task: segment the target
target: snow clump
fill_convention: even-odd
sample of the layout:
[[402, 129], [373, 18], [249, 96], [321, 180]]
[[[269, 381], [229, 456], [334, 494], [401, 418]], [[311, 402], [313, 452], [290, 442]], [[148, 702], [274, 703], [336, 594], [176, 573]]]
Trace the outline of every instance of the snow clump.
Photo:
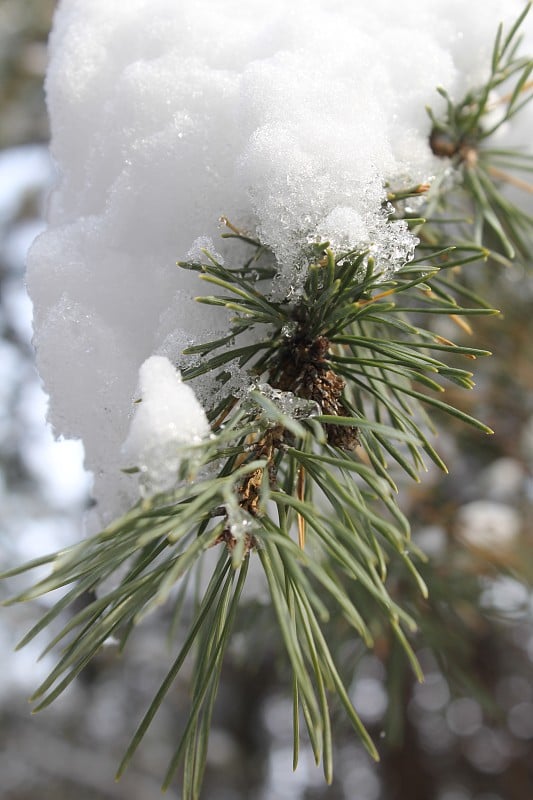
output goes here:
[[176, 484], [181, 463], [190, 457], [191, 448], [209, 436], [210, 427], [204, 410], [197, 400], [193, 390], [190, 386], [182, 382], [181, 375], [166, 357], [152, 356], [144, 362], [139, 371], [139, 388], [141, 396], [135, 408], [135, 412], [123, 450], [125, 461], [139, 468], [141, 485], [147, 495], [168, 491]]
[[[88, 468], [93, 470], [100, 525], [129, 505], [135, 494], [132, 479], [122, 475], [124, 450], [140, 364], [156, 353], [182, 365], [181, 344], [204, 340], [228, 324], [223, 313], [192, 301], [202, 291], [195, 273], [177, 268], [175, 263], [213, 240], [227, 264], [243, 257], [243, 245], [219, 240], [218, 220], [222, 215], [272, 248], [279, 274], [274, 290], [283, 297], [297, 296], [305, 268], [305, 250], [311, 242], [328, 238], [334, 248], [370, 248], [379, 270], [388, 275], [412, 257], [415, 241], [403, 222], [389, 222], [384, 207], [387, 185], [396, 188], [429, 182], [447, 166], [433, 155], [428, 144], [430, 124], [425, 105], [442, 114], [444, 102], [434, 89], [442, 84], [456, 100], [485, 80], [498, 21], [510, 26], [524, 5], [518, 0], [435, 0], [423, 5], [401, 0], [375, 0], [371, 5], [342, 0], [261, 0], [194, 0], [130, 0], [126, 4], [101, 0], [61, 0], [51, 36], [47, 91], [57, 183], [49, 202], [47, 231], [35, 242], [29, 261], [29, 287], [35, 306], [35, 339], [39, 369], [51, 398], [50, 417], [57, 433], [84, 439]], [[150, 379], [170, 392], [183, 391], [152, 366], [140, 376], [148, 395]], [[135, 420], [129, 443], [137, 439]]]

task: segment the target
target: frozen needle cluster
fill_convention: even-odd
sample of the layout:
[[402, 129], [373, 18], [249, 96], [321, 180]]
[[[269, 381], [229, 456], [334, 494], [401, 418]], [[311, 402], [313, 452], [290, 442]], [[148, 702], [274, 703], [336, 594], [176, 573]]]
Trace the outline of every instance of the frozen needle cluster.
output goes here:
[[[416, 241], [403, 221], [390, 222], [384, 207], [387, 187], [400, 188], [429, 182], [445, 168], [428, 147], [430, 124], [424, 106], [442, 109], [435, 87], [443, 84], [454, 98], [484, 81], [497, 22], [514, 20], [523, 4], [506, 0], [433, 0], [428, 4], [391, 0], [362, 4], [341, 0], [296, 0], [288, 6], [280, 0], [196, 0], [191, 4], [166, 0], [133, 0], [121, 4], [98, 0], [63, 0], [58, 7], [51, 43], [47, 90], [58, 179], [49, 206], [49, 229], [34, 245], [29, 264], [29, 285], [35, 305], [35, 337], [40, 371], [51, 397], [51, 416], [57, 432], [83, 438], [102, 518], [113, 516], [132, 500], [132, 481], [120, 475], [128, 432], [140, 365], [154, 353], [179, 363], [182, 348], [224, 326], [225, 321], [191, 300], [199, 292], [196, 275], [175, 268], [199, 237], [211, 237], [226, 259], [232, 255], [229, 244], [218, 245], [217, 222], [221, 215], [254, 234], [273, 251], [279, 272], [274, 289], [283, 296], [298, 295], [308, 244], [327, 238], [336, 249], [370, 249], [380, 270], [389, 274], [411, 258]], [[134, 453], [156, 461], [168, 443], [162, 427], [157, 429], [148, 458], [142, 430], [151, 430], [153, 415], [170, 409], [170, 398], [186, 391], [178, 379], [170, 379], [166, 362], [149, 361], [140, 374], [144, 397], [126, 444], [130, 462]], [[196, 408], [199, 435], [203, 435], [206, 422]]]

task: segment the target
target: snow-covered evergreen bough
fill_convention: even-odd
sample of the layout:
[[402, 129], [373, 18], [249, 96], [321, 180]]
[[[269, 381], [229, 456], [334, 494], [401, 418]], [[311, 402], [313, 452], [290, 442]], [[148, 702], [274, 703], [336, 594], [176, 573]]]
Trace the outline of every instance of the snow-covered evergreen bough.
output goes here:
[[[61, 586], [71, 587], [46, 618], [49, 622], [90, 588], [97, 598], [72, 616], [52, 644], [66, 642], [57, 667], [35, 694], [39, 708], [53, 701], [112, 635], [125, 643], [137, 621], [165, 601], [179, 609], [187, 602], [199, 562], [207, 558], [211, 578], [201, 583], [191, 625], [180, 638], [177, 657], [133, 740], [119, 771], [123, 770], [189, 653], [196, 652], [191, 709], [164, 783], [184, 764], [184, 797], [198, 797], [218, 679], [248, 571], [265, 587], [293, 675], [295, 766], [301, 717], [328, 782], [332, 776], [332, 738], [328, 703], [336, 696], [371, 755], [378, 752], [353, 707], [329, 645], [328, 619], [340, 615], [370, 649], [377, 635], [396, 638], [419, 675], [410, 640], [417, 623], [413, 602], [407, 613], [394, 576], [402, 575], [422, 598], [428, 591], [415, 566], [423, 557], [409, 540], [409, 525], [396, 504], [396, 484], [403, 473], [416, 480], [427, 463], [446, 469], [430, 440], [432, 411], [445, 412], [490, 433], [480, 422], [441, 399], [447, 383], [472, 388], [471, 373], [456, 364], [487, 353], [460, 340], [478, 315], [493, 312], [462, 280], [474, 264], [490, 260], [493, 267], [528, 257], [532, 219], [506, 196], [507, 184], [520, 185], [532, 162], [520, 145], [526, 142], [532, 63], [525, 55], [529, 21], [523, 2], [439, 0], [426, 4], [378, 0], [364, 10], [347, 0], [249, 1], [134, 0], [120, 5], [99, 0], [62, 0], [51, 40], [47, 91], [58, 180], [48, 206], [49, 229], [34, 243], [29, 262], [38, 366], [50, 398], [50, 418], [57, 433], [82, 438], [97, 500], [88, 523], [91, 535], [68, 550], [38, 561], [51, 564], [51, 574], [17, 599], [33, 598]], [[443, 336], [441, 321], [448, 320], [457, 337]]]

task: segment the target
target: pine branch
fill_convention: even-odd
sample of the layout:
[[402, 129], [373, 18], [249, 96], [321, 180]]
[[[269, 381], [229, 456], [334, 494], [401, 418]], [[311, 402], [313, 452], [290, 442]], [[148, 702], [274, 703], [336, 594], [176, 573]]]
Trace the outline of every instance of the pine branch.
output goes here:
[[533, 83], [530, 79], [533, 68], [531, 59], [516, 55], [521, 41], [520, 29], [532, 3], [527, 3], [518, 19], [505, 36], [500, 24], [493, 49], [489, 79], [481, 89], [470, 92], [456, 105], [442, 86], [438, 90], [446, 102], [446, 115], [441, 120], [428, 108], [433, 125], [430, 141], [433, 152], [440, 157], [450, 159], [451, 164], [461, 173], [461, 188], [470, 199], [474, 222], [468, 226], [474, 234], [475, 244], [492, 244], [493, 257], [507, 264], [516, 256], [528, 262], [533, 218], [509, 200], [501, 188], [507, 183], [532, 192], [533, 186], [514, 175], [514, 171], [532, 171], [533, 157], [510, 150], [498, 150], [486, 146], [487, 141], [518, 114], [533, 98]]
[[[420, 598], [428, 597], [423, 572], [424, 557], [411, 543], [409, 524], [396, 503], [398, 475], [418, 480], [428, 459], [445, 472], [447, 468], [430, 441], [435, 410], [490, 434], [489, 427], [442, 399], [448, 385], [472, 389], [472, 371], [459, 365], [489, 354], [480, 348], [455, 343], [432, 330], [432, 321], [449, 317], [463, 332], [476, 317], [496, 313], [462, 279], [470, 264], [492, 257], [504, 261], [528, 251], [532, 220], [503, 197], [498, 186], [503, 168], [532, 169], [530, 157], [484, 146], [498, 127], [516, 115], [531, 96], [531, 62], [516, 56], [517, 34], [529, 5], [508, 35], [498, 30], [488, 83], [455, 106], [444, 91], [448, 111], [442, 121], [432, 115], [431, 147], [437, 155], [449, 159], [462, 178], [461, 189], [449, 191], [443, 184], [396, 191], [388, 187], [391, 221], [406, 219], [421, 238], [415, 258], [389, 277], [379, 271], [369, 251], [335, 252], [326, 241], [309, 246], [302, 293], [295, 299], [272, 299], [272, 254], [261, 242], [226, 222], [232, 239], [240, 240], [246, 253], [241, 265], [224, 266], [208, 251], [201, 262], [181, 263], [215, 293], [198, 297], [200, 303], [225, 308], [231, 320], [227, 336], [190, 347], [185, 353], [200, 358], [182, 374], [189, 381], [211, 373], [220, 389], [208, 413], [212, 436], [182, 450], [175, 489], [143, 500], [101, 533], [65, 550], [4, 573], [4, 579], [48, 563], [51, 573], [10, 602], [29, 601], [65, 586], [70, 589], [22, 639], [22, 647], [71, 608], [80, 595], [116, 578], [116, 583], [66, 621], [45, 650], [61, 647], [58, 664], [33, 695], [37, 710], [48, 706], [80, 673], [112, 635], [124, 646], [135, 625], [165, 602], [176, 604], [172, 630], [176, 629], [189, 580], [206, 550], [218, 547], [219, 558], [176, 657], [135, 734], [117, 773], [122, 775], [189, 654], [196, 652], [189, 716], [163, 783], [167, 788], [181, 765], [184, 771], [184, 798], [199, 798], [211, 720], [223, 661], [238, 611], [250, 559], [255, 557], [262, 567], [279, 633], [293, 674], [294, 767], [298, 760], [300, 721], [304, 720], [317, 764], [322, 760], [326, 782], [332, 782], [331, 698], [342, 704], [356, 734], [374, 759], [379, 753], [350, 701], [341, 670], [328, 643], [329, 620], [338, 618], [371, 649], [377, 625], [396, 641], [419, 680], [422, 675], [409, 639], [422, 619], [415, 603], [408, 609], [389, 574], [401, 568]], [[513, 80], [512, 91], [499, 99], [504, 108], [497, 124], [487, 124], [494, 92]], [[228, 371], [240, 370], [250, 388], [236, 393], [225, 388]], [[427, 221], [406, 212], [406, 199], [424, 197]]]

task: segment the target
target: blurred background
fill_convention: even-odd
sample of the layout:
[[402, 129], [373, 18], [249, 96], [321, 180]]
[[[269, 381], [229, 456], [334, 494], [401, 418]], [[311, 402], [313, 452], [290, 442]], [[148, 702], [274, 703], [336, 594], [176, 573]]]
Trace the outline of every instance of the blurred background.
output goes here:
[[[335, 783], [328, 788], [304, 745], [297, 773], [292, 774], [291, 706], [288, 697], [289, 678], [269, 612], [257, 597], [244, 608], [222, 678], [203, 797], [224, 800], [528, 800], [533, 797], [533, 626], [532, 622], [533, 372], [530, 343], [533, 331], [533, 279], [525, 267], [507, 271], [492, 264], [469, 268], [469, 281], [503, 312], [500, 318], [482, 318], [475, 326], [476, 346], [494, 351], [494, 358], [476, 362], [477, 391], [453, 399], [497, 431], [491, 438], [440, 419], [439, 446], [451, 470], [448, 477], [431, 470], [422, 485], [405, 486], [402, 507], [413, 522], [416, 541], [431, 558], [423, 573], [431, 587], [430, 602], [422, 602], [398, 574], [396, 587], [404, 602], [420, 605], [424, 621], [418, 654], [426, 673], [426, 683], [417, 685], [404, 659], [385, 634], [370, 655], [338, 624], [333, 645], [358, 710], [379, 744], [382, 764], [374, 766], [353, 738], [340, 712], [336, 716], [337, 742]], [[45, 423], [46, 399], [33, 366], [31, 339], [31, 305], [24, 288], [25, 254], [34, 237], [42, 230], [46, 197], [55, 175], [47, 153], [48, 131], [43, 87], [47, 38], [55, 3], [51, 0], [0, 0], [0, 546], [2, 570], [66, 545], [80, 536], [80, 518], [89, 498], [90, 478], [83, 472], [81, 443], [55, 440]], [[17, 642], [53, 601], [4, 608], [0, 617], [0, 800], [114, 800], [149, 800], [160, 797], [159, 784], [184, 722], [187, 706], [187, 674], [182, 674], [125, 777], [116, 785], [113, 775], [136, 724], [159, 685], [175, 647], [167, 642], [165, 613], [141, 627], [122, 656], [108, 647], [52, 707], [31, 718], [27, 698], [54, 664], [52, 655], [36, 661], [45, 642], [13, 652]], [[25, 584], [15, 580], [0, 588], [1, 599]], [[179, 798], [179, 788], [167, 792], [168, 798]]]

